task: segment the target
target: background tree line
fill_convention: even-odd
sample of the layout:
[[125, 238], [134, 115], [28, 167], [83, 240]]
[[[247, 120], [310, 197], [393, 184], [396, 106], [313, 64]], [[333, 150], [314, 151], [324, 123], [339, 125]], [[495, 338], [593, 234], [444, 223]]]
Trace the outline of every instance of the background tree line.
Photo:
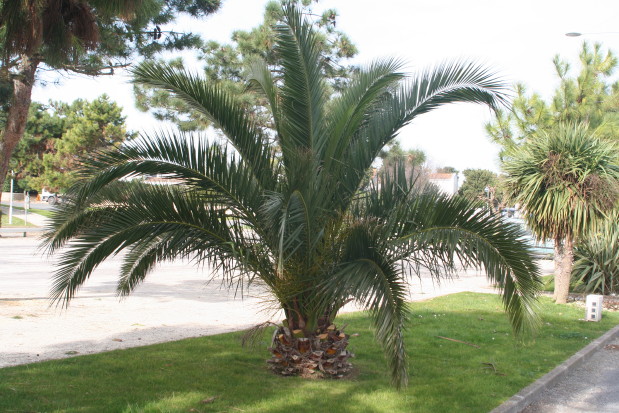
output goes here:
[[[10, 167], [16, 174], [15, 191], [48, 189], [53, 192], [66, 190], [76, 182], [78, 169], [81, 158], [98, 150], [118, 147], [126, 140], [136, 135], [126, 130], [125, 118], [122, 114], [122, 108], [104, 95], [91, 102], [79, 99], [70, 104], [52, 101], [47, 104], [35, 102], [31, 105], [24, 137], [17, 145], [10, 162]], [[4, 188], [8, 190], [8, 179]]]
[[[250, 30], [237, 30], [232, 33], [229, 44], [211, 40], [203, 41], [196, 49], [196, 57], [203, 66], [202, 71], [205, 78], [212, 84], [220, 85], [247, 109], [251, 111], [255, 120], [265, 127], [271, 127], [269, 114], [264, 109], [265, 99], [247, 86], [249, 67], [258, 60], [263, 61], [278, 73], [281, 73], [280, 57], [274, 50], [276, 34], [273, 25], [282, 18], [281, 1], [274, 0], [266, 3], [263, 22]], [[357, 48], [345, 33], [337, 29], [337, 11], [330, 8], [316, 15], [311, 6], [312, 0], [295, 1], [304, 14], [314, 22], [318, 39], [317, 46], [322, 54], [321, 69], [332, 91], [341, 91], [343, 87], [358, 68], [346, 62], [357, 54]], [[184, 131], [206, 129], [211, 122], [201, 113], [195, 111], [185, 102], [167, 91], [136, 83], [134, 87], [137, 108], [143, 111], [152, 113], [156, 119], [170, 121]], [[185, 64], [182, 58], [158, 59], [158, 61], [181, 70]]]
[[[267, 127], [268, 115], [261, 107], [261, 98], [250, 90], [245, 90], [246, 71], [252, 60], [264, 59], [270, 67], [277, 68], [278, 62], [273, 47], [275, 35], [272, 25], [282, 17], [280, 1], [272, 1], [266, 5], [263, 23], [248, 31], [239, 30], [233, 33], [230, 45], [207, 41], [197, 35], [173, 30], [173, 24], [180, 14], [201, 18], [218, 11], [221, 0], [162, 1], [154, 0], [126, 0], [114, 2], [95, 0], [45, 0], [28, 7], [28, 2], [4, 0], [0, 2], [0, 119], [0, 186], [8, 170], [18, 168], [23, 179], [20, 187], [45, 186], [58, 189], [66, 188], [74, 179], [59, 172], [71, 165], [60, 166], [60, 160], [52, 157], [60, 148], [46, 148], [39, 146], [41, 159], [28, 166], [28, 156], [34, 161], [32, 137], [38, 134], [58, 135], [57, 125], [47, 125], [49, 131], [37, 133], [25, 124], [34, 121], [33, 111], [41, 111], [44, 107], [35, 102], [30, 109], [30, 98], [39, 68], [97, 76], [114, 74], [136, 61], [143, 59], [153, 60], [163, 52], [194, 49], [199, 61], [205, 62], [204, 73], [211, 82], [221, 84], [249, 109], [263, 126]], [[318, 45], [323, 55], [321, 67], [333, 91], [341, 88], [356, 69], [343, 62], [357, 53], [357, 49], [343, 32], [336, 29], [337, 11], [329, 9], [316, 16], [311, 9], [312, 0], [295, 1], [306, 16], [311, 17], [317, 27]], [[190, 109], [185, 103], [166, 92], [145, 86], [135, 85], [136, 106], [143, 111], [150, 111], [156, 119], [171, 121], [182, 130], [205, 129], [210, 122], [201, 114]], [[180, 58], [172, 58], [167, 63], [179, 69], [185, 64]], [[26, 132], [28, 142], [19, 144]], [[14, 150], [19, 153], [11, 160]], [[51, 170], [57, 170], [53, 177]]]
[[220, 5], [220, 0], [41, 0], [0, 0], [0, 109], [0, 184], [4, 183], [13, 152], [24, 135], [30, 109], [32, 90], [37, 79], [37, 72], [42, 69], [95, 76], [110, 75], [142, 58], [152, 59], [161, 52], [179, 50], [200, 46], [200, 37], [189, 33], [167, 32], [162, 36], [161, 26], [172, 23], [181, 13], [196, 17], [203, 17], [216, 11]]

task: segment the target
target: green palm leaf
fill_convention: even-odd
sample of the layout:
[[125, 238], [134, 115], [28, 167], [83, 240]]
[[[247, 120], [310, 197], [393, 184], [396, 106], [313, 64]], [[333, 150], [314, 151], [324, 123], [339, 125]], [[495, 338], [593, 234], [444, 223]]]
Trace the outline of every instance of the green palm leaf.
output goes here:
[[276, 38], [275, 52], [280, 56], [283, 75], [283, 85], [280, 90], [281, 100], [280, 106], [285, 122], [280, 125], [279, 141], [285, 158], [289, 151], [295, 152], [299, 150], [314, 148], [325, 132], [324, 125], [324, 105], [327, 99], [326, 83], [322, 74], [320, 50], [316, 36], [310, 24], [304, 20], [300, 10], [292, 6], [284, 7], [285, 22], [275, 26]]
[[221, 130], [251, 169], [256, 177], [263, 185], [271, 185], [273, 181], [271, 165], [271, 153], [268, 149], [268, 138], [255, 124], [243, 108], [235, 102], [229, 94], [219, 88], [211, 86], [205, 81], [193, 75], [166, 64], [145, 62], [133, 70], [134, 82], [169, 91], [196, 111], [202, 113], [212, 122], [214, 126]]

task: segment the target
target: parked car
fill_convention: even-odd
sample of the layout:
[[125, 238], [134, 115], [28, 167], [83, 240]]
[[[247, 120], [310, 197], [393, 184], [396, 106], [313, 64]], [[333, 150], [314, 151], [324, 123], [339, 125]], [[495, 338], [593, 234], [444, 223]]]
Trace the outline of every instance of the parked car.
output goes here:
[[62, 202], [63, 200], [61, 195], [56, 193], [52, 193], [46, 190], [47, 189], [42, 189], [41, 194], [41, 200], [44, 201], [48, 202], [50, 205], [54, 205], [58, 203], [58, 202]]

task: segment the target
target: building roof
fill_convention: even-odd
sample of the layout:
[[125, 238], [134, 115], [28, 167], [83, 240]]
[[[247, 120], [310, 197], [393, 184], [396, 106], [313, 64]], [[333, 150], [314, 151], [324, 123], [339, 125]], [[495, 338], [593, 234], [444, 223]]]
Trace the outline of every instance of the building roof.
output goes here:
[[430, 173], [428, 176], [429, 179], [448, 180], [449, 180], [453, 179], [454, 175], [457, 175], [454, 173]]

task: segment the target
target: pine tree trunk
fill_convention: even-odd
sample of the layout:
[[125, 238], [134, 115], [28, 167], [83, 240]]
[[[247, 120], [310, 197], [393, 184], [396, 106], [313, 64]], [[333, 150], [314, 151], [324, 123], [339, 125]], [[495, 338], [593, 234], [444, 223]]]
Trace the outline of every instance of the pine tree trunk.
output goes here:
[[[7, 120], [4, 130], [0, 135], [0, 187], [3, 187], [9, 168], [9, 162], [15, 148], [23, 136], [25, 130], [31, 99], [32, 91], [35, 80], [35, 75], [39, 61], [26, 56], [22, 56], [13, 79], [13, 91], [7, 116]], [[0, 192], [0, 202], [1, 200], [1, 190]]]
[[573, 260], [573, 250], [574, 246], [573, 240], [569, 235], [564, 241], [562, 248], [562, 253], [560, 257], [560, 271], [555, 274], [555, 292], [554, 294], [555, 302], [559, 304], [565, 304], [568, 298], [570, 285]]

